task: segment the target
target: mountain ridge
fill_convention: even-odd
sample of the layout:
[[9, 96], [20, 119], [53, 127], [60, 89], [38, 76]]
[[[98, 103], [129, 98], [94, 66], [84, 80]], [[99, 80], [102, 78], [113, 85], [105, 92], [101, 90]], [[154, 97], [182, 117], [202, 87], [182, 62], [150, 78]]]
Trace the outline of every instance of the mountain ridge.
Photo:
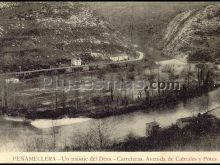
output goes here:
[[164, 47], [162, 52], [166, 56], [173, 57], [186, 60], [187, 59], [191, 61], [199, 60], [204, 61], [212, 61], [219, 56], [220, 50], [217, 45], [220, 43], [219, 35], [220, 33], [220, 4], [214, 5], [209, 5], [200, 9], [186, 11], [176, 16], [169, 24], [166, 31], [166, 35], [164, 37], [162, 42]]
[[[102, 53], [101, 57], [94, 60], [107, 60], [111, 54], [126, 53], [132, 55], [132, 47], [127, 39], [121, 35], [121, 33], [111, 24], [84, 4], [79, 2], [27, 2], [23, 3], [19, 2], [12, 3], [8, 2], [0, 4], [0, 39], [1, 43], [0, 52], [1, 63], [0, 64], [2, 70], [6, 70], [17, 71], [20, 65], [25, 70], [38, 68], [42, 67], [57, 66], [57, 60], [64, 58], [65, 59], [72, 59], [81, 53], [81, 57], [85, 52], [93, 52]], [[85, 59], [92, 58], [94, 57], [82, 57]]]

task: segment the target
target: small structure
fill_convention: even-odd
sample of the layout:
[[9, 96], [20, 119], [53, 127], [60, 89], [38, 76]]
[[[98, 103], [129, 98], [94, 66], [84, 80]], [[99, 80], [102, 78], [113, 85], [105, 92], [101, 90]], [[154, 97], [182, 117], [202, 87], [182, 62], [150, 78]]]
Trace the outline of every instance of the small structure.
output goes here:
[[183, 118], [177, 119], [176, 123], [179, 128], [182, 129], [186, 126], [193, 122], [194, 117], [193, 119], [193, 117], [185, 117], [187, 118]]
[[73, 58], [71, 61], [71, 65], [74, 66], [81, 66], [82, 62], [81, 58], [77, 57], [79, 58]]
[[19, 83], [19, 79], [17, 78], [7, 78], [9, 79], [5, 79], [6, 84], [13, 83], [14, 84]]
[[114, 61], [117, 62], [115, 61], [120, 61], [129, 60], [129, 59], [128, 55], [124, 54], [117, 54], [119, 55], [112, 56], [111, 55], [110, 60]]
[[159, 68], [160, 66], [156, 64], [154, 66], [148, 67], [144, 70], [144, 73], [149, 76], [150, 75], [154, 75], [158, 74], [159, 70]]
[[159, 127], [160, 128], [158, 123], [155, 121], [154, 122], [146, 123], [146, 136], [149, 136], [155, 134], [159, 131]]

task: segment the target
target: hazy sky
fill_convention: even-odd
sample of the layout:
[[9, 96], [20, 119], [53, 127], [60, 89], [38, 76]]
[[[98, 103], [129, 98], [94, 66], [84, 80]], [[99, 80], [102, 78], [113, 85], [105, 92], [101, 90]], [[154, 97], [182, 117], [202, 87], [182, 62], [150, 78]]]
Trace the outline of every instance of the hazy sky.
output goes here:
[[187, 10], [204, 6], [211, 4], [220, 3], [218, 2], [88, 2], [88, 3], [92, 8], [102, 12], [105, 15], [109, 15], [113, 14], [113, 16], [115, 12], [120, 12], [120, 10], [135, 10], [139, 12], [139, 13], [143, 12], [148, 13], [158, 13], [165, 14], [173, 11], [174, 10]]

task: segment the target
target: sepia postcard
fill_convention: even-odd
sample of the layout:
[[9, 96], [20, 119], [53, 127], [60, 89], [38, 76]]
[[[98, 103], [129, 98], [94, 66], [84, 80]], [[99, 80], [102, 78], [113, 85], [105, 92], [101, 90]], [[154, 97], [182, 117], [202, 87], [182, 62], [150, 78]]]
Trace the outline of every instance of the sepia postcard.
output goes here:
[[24, 1], [0, 2], [0, 163], [118, 163], [122, 164], [129, 163], [220, 163], [220, 38], [220, 2], [189, 2], [143, 1], [139, 2], [131, 1], [108, 2], [90, 1], [44, 1], [38, 2]]

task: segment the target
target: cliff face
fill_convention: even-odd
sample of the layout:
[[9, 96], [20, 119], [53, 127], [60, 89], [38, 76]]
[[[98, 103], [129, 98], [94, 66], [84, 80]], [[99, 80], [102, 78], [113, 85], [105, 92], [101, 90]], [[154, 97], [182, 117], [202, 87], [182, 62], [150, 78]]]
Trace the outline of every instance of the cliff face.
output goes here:
[[162, 42], [164, 47], [163, 50], [163, 54], [167, 56], [182, 59], [187, 59], [191, 61], [198, 61], [196, 60], [205, 61], [212, 61], [216, 58], [220, 57], [220, 46], [219, 48], [220, 42], [220, 5], [209, 5], [209, 6], [196, 10], [192, 10], [184, 12], [176, 16], [169, 24], [166, 31]]
[[16, 2], [12, 3], [8, 2], [0, 4], [0, 65], [2, 70], [17, 70], [20, 65], [26, 70], [31, 69], [35, 69], [42, 66], [57, 65], [57, 60], [62, 59], [70, 59], [76, 56], [76, 54], [87, 52], [92, 52], [102, 54], [102, 58], [107, 58], [112, 54], [125, 52], [129, 53], [131, 51], [129, 42], [107, 21], [93, 11], [84, 4], [77, 2], [31, 2]]

